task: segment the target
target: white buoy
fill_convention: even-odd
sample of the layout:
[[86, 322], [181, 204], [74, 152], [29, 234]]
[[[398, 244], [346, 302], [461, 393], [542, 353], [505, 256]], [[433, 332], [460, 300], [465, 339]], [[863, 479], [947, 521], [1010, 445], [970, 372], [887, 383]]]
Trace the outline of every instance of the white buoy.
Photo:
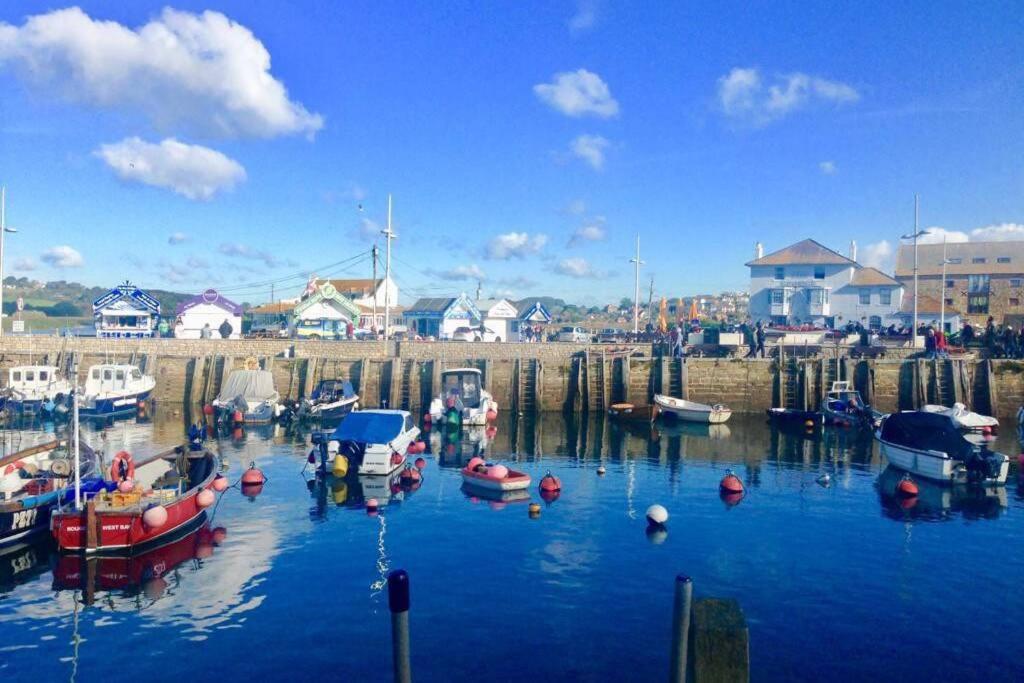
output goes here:
[[597, 468], [597, 474], [600, 475], [604, 475], [606, 472], [606, 468], [602, 465]]
[[653, 525], [661, 526], [665, 524], [669, 517], [668, 511], [662, 506], [658, 504], [654, 504], [649, 507], [646, 512], [646, 517], [649, 523]]
[[829, 487], [831, 480], [830, 475], [826, 472], [817, 478], [817, 483], [824, 487]]

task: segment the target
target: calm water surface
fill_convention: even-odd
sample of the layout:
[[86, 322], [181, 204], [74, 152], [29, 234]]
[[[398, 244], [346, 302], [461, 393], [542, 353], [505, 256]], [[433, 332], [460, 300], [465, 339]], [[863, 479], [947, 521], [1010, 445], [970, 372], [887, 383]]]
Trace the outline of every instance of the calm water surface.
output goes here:
[[[411, 573], [413, 668], [418, 681], [533, 680], [665, 680], [668, 664], [673, 578], [680, 571], [694, 577], [696, 595], [737, 598], [749, 623], [753, 680], [1020, 680], [1018, 617], [1024, 612], [1024, 491], [1016, 478], [997, 495], [974, 495], [924, 485], [918, 503], [907, 510], [887, 493], [895, 484], [870, 439], [832, 430], [812, 439], [773, 431], [759, 419], [736, 416], [726, 427], [626, 431], [598, 420], [583, 424], [550, 415], [535, 422], [501, 422], [492, 438], [480, 430], [450, 444], [434, 438], [422, 486], [411, 492], [372, 478], [319, 484], [304, 468], [309, 436], [259, 428], [217, 443], [233, 482], [252, 460], [270, 477], [261, 494], [253, 500], [230, 488], [203, 529], [173, 545], [131, 561], [103, 560], [91, 570], [76, 559], [58, 557], [42, 542], [0, 553], [0, 677], [8, 681], [197, 680], [241, 681], [328, 677], [334, 680], [390, 680], [390, 627], [383, 577], [394, 567]], [[562, 479], [564, 492], [530, 520], [526, 501], [488, 501], [463, 493], [457, 467], [478, 451], [541, 477], [548, 469]], [[154, 424], [119, 423], [87, 438], [111, 452], [126, 444], [137, 457], [181, 441], [182, 418], [158, 414]], [[736, 506], [719, 499], [716, 484], [730, 466], [747, 482], [749, 493]], [[657, 501], [671, 512], [667, 536], [648, 538], [642, 512]], [[378, 517], [367, 516], [361, 504], [369, 495], [389, 503]], [[1012, 429], [997, 444], [1010, 455], [1020, 451]], [[815, 482], [825, 470], [833, 476], [828, 489]]]

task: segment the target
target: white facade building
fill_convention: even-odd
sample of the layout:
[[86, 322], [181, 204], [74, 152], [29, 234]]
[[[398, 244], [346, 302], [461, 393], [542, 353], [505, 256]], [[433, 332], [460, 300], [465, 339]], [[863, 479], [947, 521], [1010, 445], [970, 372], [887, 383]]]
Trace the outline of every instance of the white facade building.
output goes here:
[[518, 326], [514, 324], [518, 317], [518, 310], [512, 303], [505, 299], [480, 299], [476, 303], [484, 324], [488, 329], [494, 332], [498, 340], [505, 341], [519, 341]]
[[750, 269], [750, 318], [755, 321], [762, 320], [772, 326], [812, 325], [819, 327], [840, 327], [851, 322], [873, 329], [901, 323], [899, 315], [903, 296], [903, 285], [877, 269], [863, 266], [856, 262], [856, 243], [851, 243], [850, 257], [844, 256], [811, 239], [807, 239], [765, 256], [762, 246], [758, 243], [754, 260], [746, 264]]
[[212, 339], [222, 338], [220, 328], [226, 320], [231, 328], [229, 339], [241, 339], [242, 323], [242, 307], [224, 297], [211, 288], [201, 294], [179, 304], [176, 311], [176, 317], [173, 331], [176, 338], [199, 339], [205, 326], [209, 325]]

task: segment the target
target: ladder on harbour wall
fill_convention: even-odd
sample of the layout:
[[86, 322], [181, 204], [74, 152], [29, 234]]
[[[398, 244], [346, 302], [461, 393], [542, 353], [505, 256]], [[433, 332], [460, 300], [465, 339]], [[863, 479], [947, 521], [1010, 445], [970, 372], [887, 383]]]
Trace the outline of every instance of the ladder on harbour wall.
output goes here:
[[588, 353], [586, 357], [585, 377], [587, 397], [587, 410], [599, 413], [605, 412], [610, 404], [610, 384], [608, 376], [608, 360], [603, 352], [598, 356], [592, 356]]
[[529, 359], [517, 358], [516, 362], [516, 387], [514, 395], [516, 402], [516, 412], [526, 415], [538, 413], [539, 407], [539, 380], [541, 376], [541, 365], [539, 359]]

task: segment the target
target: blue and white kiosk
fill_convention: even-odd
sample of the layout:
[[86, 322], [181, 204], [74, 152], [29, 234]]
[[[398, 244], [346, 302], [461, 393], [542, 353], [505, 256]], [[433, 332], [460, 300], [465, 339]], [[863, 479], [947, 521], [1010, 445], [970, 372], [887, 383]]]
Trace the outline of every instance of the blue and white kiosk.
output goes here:
[[127, 281], [93, 301], [93, 311], [96, 322], [96, 336], [100, 338], [141, 338], [152, 337], [160, 317], [161, 308], [159, 301], [144, 291]]

